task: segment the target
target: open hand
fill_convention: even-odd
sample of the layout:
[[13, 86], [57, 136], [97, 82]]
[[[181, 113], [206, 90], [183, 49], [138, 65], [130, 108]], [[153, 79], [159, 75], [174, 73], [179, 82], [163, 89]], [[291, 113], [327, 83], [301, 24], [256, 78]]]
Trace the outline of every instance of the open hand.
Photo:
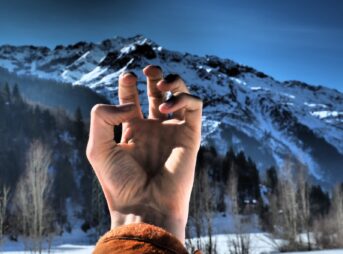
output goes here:
[[[163, 228], [175, 235], [180, 241], [184, 242], [190, 196], [193, 184], [196, 159], [200, 144], [201, 132], [202, 101], [197, 97], [190, 95], [184, 81], [177, 75], [173, 74], [163, 78], [162, 70], [158, 66], [148, 65], [143, 71], [147, 79], [147, 91], [149, 102], [149, 118], [144, 119], [141, 110], [137, 88], [137, 77], [132, 73], [125, 73], [119, 77], [118, 93], [120, 105], [116, 106], [112, 105], [99, 104], [94, 106], [91, 112], [90, 134], [87, 149], [87, 156], [100, 182], [111, 214], [112, 228], [125, 224], [140, 222], [149, 223]], [[114, 142], [114, 125], [124, 124], [120, 143]], [[164, 94], [169, 91], [174, 95], [164, 103]]]

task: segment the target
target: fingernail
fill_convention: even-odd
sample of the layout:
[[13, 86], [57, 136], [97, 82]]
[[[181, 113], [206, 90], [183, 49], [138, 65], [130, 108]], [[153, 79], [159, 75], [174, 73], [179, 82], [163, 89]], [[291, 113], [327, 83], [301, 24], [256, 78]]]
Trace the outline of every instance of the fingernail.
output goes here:
[[174, 102], [168, 101], [170, 102], [165, 102], [164, 104], [166, 108], [171, 108], [174, 104]]
[[172, 95], [168, 100], [164, 102], [165, 106], [165, 107], [170, 108], [175, 104], [174, 98]]
[[152, 67], [157, 68], [162, 71], [162, 68], [158, 65], [151, 65]]
[[134, 72], [130, 71], [125, 71], [121, 74], [123, 78], [125, 75], [131, 75], [137, 78], [137, 76]]
[[171, 83], [180, 78], [181, 77], [177, 74], [169, 74], [164, 78], [164, 82], [167, 83]]

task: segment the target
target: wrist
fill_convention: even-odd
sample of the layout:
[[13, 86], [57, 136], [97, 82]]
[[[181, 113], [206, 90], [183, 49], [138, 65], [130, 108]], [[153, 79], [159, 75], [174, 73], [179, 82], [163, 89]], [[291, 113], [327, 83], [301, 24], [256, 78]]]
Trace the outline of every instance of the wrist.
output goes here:
[[150, 209], [149, 210], [145, 209], [138, 209], [139, 213], [133, 211], [127, 212], [110, 211], [111, 219], [111, 229], [121, 226], [126, 225], [137, 223], [145, 223], [160, 227], [169, 232], [177, 238], [181, 243], [185, 244], [185, 231], [187, 219], [183, 219], [177, 218], [172, 215], [162, 214], [156, 210]]

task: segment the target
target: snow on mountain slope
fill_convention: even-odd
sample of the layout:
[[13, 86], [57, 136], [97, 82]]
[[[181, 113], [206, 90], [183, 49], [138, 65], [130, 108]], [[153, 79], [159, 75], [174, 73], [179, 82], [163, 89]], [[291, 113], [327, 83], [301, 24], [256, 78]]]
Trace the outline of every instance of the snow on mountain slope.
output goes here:
[[280, 82], [252, 68], [240, 65], [230, 60], [211, 56], [199, 56], [167, 50], [141, 35], [129, 38], [117, 37], [105, 40], [98, 44], [82, 42], [67, 46], [57, 46], [54, 50], [44, 47], [24, 46], [18, 47], [6, 45], [0, 47], [0, 66], [19, 75], [30, 75], [44, 79], [53, 79], [75, 85], [87, 86], [104, 95], [114, 103], [117, 103], [116, 93], [118, 76], [125, 70], [135, 71], [139, 79], [138, 87], [145, 115], [147, 110], [146, 85], [141, 69], [148, 64], [160, 65], [166, 73], [177, 73], [181, 75], [193, 93], [201, 97], [204, 103], [202, 144], [214, 144], [223, 155], [231, 145], [236, 151], [243, 150], [263, 169], [271, 165], [282, 166], [284, 159], [290, 157], [295, 158], [307, 166], [312, 175], [318, 180], [330, 183], [343, 181], [343, 173], [341, 169], [343, 162], [343, 94], [335, 90], [319, 86], [313, 86], [297, 81]]

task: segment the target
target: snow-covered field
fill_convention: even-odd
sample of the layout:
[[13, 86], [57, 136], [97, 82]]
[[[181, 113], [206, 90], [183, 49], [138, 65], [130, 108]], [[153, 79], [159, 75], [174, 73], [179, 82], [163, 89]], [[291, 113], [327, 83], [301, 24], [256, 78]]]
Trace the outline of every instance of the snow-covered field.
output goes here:
[[[250, 233], [249, 236], [250, 240], [251, 254], [260, 254], [275, 253], [279, 253], [277, 250], [276, 245], [278, 241], [272, 240], [264, 233]], [[230, 249], [229, 245], [230, 241], [234, 241], [237, 240], [237, 236], [233, 234], [220, 234], [215, 236], [215, 240], [214, 241], [217, 247], [217, 254], [225, 254], [229, 253]], [[293, 254], [343, 254], [343, 249], [338, 249], [336, 250], [329, 250], [298, 252], [290, 252]], [[196, 241], [198, 239], [193, 239], [192, 241]]]
[[[95, 244], [89, 244], [90, 240], [89, 236], [80, 230], [75, 230], [70, 234], [67, 233], [62, 236], [54, 238], [51, 248], [43, 251], [43, 254], [53, 253], [58, 254], [66, 253], [75, 254], [85, 254], [92, 253]], [[247, 235], [250, 239], [251, 254], [257, 254], [278, 253], [276, 245], [279, 241], [271, 240], [266, 233], [251, 233]], [[229, 248], [230, 241], [233, 241], [237, 239], [235, 234], [215, 234], [213, 241], [217, 248], [217, 254], [224, 254], [229, 253], [230, 247]], [[26, 251], [23, 242], [11, 242], [7, 240], [0, 247], [0, 253], [7, 254], [28, 254], [33, 252]], [[295, 254], [343, 254], [343, 248], [338, 250], [326, 250], [306, 252], [291, 252]], [[194, 238], [190, 240], [194, 247], [199, 239], [200, 238]], [[200, 240], [203, 244], [208, 241], [208, 237], [201, 237]]]
[[[43, 252], [44, 254], [48, 253], [63, 254], [61, 253], [82, 254], [91, 253], [94, 248], [94, 244], [91, 244], [90, 237], [80, 229], [71, 231], [73, 233], [65, 233], [61, 236], [53, 238], [52, 242], [52, 246], [50, 250], [48, 248]], [[0, 244], [0, 253], [13, 254], [21, 254], [32, 253], [29, 251], [25, 251], [25, 240], [20, 240], [17, 242], [10, 241], [6, 239], [3, 244]]]
[[[87, 254], [92, 253], [94, 246], [81, 245], [65, 244], [64, 245], [60, 245], [53, 248], [49, 251], [44, 251], [41, 253], [45, 254], [50, 253], [60, 254], [64, 253], [77, 254]], [[0, 253], [9, 254], [26, 254], [31, 253], [30, 251], [10, 250], [6, 250], [2, 252], [0, 250]]]
[[[240, 225], [240, 229], [250, 233], [245, 235], [250, 239], [251, 254], [259, 254], [278, 253], [277, 246], [280, 242], [280, 240], [271, 239], [267, 234], [261, 232], [258, 226], [258, 221], [256, 216], [243, 216], [241, 215], [234, 217], [228, 213], [224, 214], [215, 214], [212, 219], [213, 231], [213, 243], [216, 245], [218, 254], [224, 254], [229, 253], [229, 248], [230, 242], [237, 240], [237, 235], [233, 233], [237, 227], [235, 222], [240, 221], [249, 221], [249, 223], [244, 226]], [[70, 234], [66, 232], [62, 235], [53, 238], [50, 250], [47, 249], [41, 253], [46, 254], [51, 253], [58, 254], [63, 254], [67, 253], [74, 254], [87, 254], [92, 253], [97, 239], [92, 232], [83, 232], [80, 228], [81, 223], [78, 219], [74, 217], [70, 203], [69, 202], [68, 209], [69, 220], [74, 222], [74, 228]], [[32, 253], [29, 251], [25, 251], [25, 242], [22, 238], [17, 242], [9, 241], [7, 238], [4, 242], [0, 243], [0, 254], [27, 254]], [[302, 254], [343, 254], [343, 249], [338, 250], [327, 250], [307, 252], [298, 252]], [[201, 241], [203, 247], [208, 240], [208, 237], [202, 237], [200, 238], [192, 238], [191, 240], [187, 240], [187, 243], [191, 242], [193, 246], [197, 246], [197, 242]], [[190, 232], [192, 233], [191, 227]]]
[[[250, 238], [252, 254], [257, 254], [278, 253], [276, 250], [275, 243], [263, 233], [250, 233], [249, 236]], [[91, 253], [94, 248], [94, 245], [80, 244], [55, 244], [52, 248], [41, 253], [48, 254], [48, 253], [61, 254], [67, 253], [74, 254], [87, 254]], [[217, 247], [218, 254], [224, 254], [229, 253], [229, 244], [230, 240], [236, 239], [236, 235], [232, 234], [219, 234], [214, 237], [214, 242]], [[24, 248], [23, 244], [7, 242], [0, 247], [0, 253], [7, 254], [28, 254], [32, 252], [22, 250]], [[338, 250], [326, 250], [306, 252], [291, 252], [294, 254], [343, 254], [343, 248]], [[195, 244], [198, 239], [194, 238], [195, 239], [190, 240]], [[205, 237], [200, 239], [205, 242], [208, 239]], [[61, 237], [67, 242], [67, 237]], [[57, 239], [54, 241], [58, 242], [63, 239]]]

